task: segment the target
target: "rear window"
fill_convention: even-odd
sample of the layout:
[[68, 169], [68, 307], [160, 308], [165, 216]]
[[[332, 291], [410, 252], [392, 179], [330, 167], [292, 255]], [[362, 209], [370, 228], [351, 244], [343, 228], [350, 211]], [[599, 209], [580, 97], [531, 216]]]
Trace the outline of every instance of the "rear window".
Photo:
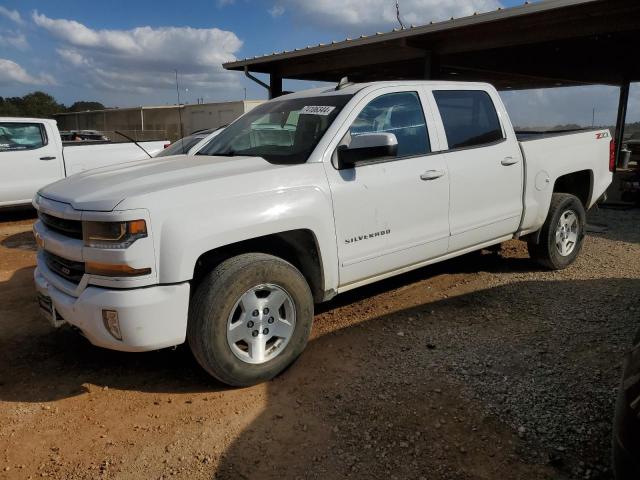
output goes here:
[[491, 98], [486, 92], [469, 90], [457, 91], [447, 91], [433, 91], [433, 93], [443, 122], [449, 149], [465, 148], [477, 146], [495, 142], [504, 138], [495, 107]]
[[40, 123], [0, 123], [0, 152], [30, 150], [43, 147], [47, 143], [46, 136]]

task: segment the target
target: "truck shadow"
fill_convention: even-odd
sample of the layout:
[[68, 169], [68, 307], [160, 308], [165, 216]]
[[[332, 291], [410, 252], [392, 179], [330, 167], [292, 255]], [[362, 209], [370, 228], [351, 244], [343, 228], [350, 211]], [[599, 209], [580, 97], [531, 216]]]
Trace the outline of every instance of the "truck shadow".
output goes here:
[[493, 249], [474, 252], [442, 262], [437, 263], [355, 289], [339, 295], [330, 301], [316, 306], [316, 313], [318, 314], [368, 298], [382, 293], [443, 275], [469, 274], [482, 272], [499, 273], [520, 273], [544, 271], [544, 269], [531, 260], [527, 255], [525, 242], [513, 241], [501, 249], [509, 248], [519, 250], [519, 258], [502, 256], [500, 246]]
[[[0, 371], [0, 401], [43, 402], [79, 395], [86, 392], [89, 385], [107, 386], [116, 389], [166, 393], [209, 392], [224, 389], [201, 370], [185, 345], [172, 349], [141, 353], [125, 353], [94, 347], [78, 333], [67, 326], [54, 331], [40, 314], [35, 297], [33, 282], [33, 268], [24, 268], [17, 271], [6, 281], [0, 283], [0, 364], [9, 367]], [[538, 268], [528, 259], [505, 259], [494, 253], [476, 253], [427, 267], [342, 294], [330, 302], [316, 306], [316, 314], [320, 315], [346, 305], [368, 299], [389, 291], [442, 275], [481, 271], [527, 271]], [[29, 241], [28, 237], [17, 233], [11, 243], [18, 245]]]
[[499, 478], [566, 478], [588, 470], [591, 479], [609, 479], [610, 426], [621, 360], [640, 321], [637, 297], [640, 280], [612, 278], [580, 281], [528, 281], [496, 287], [426, 304], [379, 317], [362, 324], [335, 331], [312, 342], [297, 364], [268, 385], [264, 409], [222, 454], [212, 478], [420, 478], [453, 478], [476, 479]]
[[31, 251], [37, 251], [37, 246], [33, 234], [30, 230], [26, 232], [21, 232], [10, 235], [0, 241], [0, 245], [5, 248], [10, 249], [17, 249]]
[[621, 207], [611, 205], [609, 206], [602, 206], [589, 212], [589, 222], [595, 224], [596, 228], [590, 234], [595, 236], [626, 243], [640, 243], [640, 208], [627, 206]]
[[[341, 329], [336, 327], [311, 342], [303, 355], [290, 369], [266, 385], [262, 410], [223, 452], [202, 442], [192, 447], [199, 452], [210, 451], [216, 466], [213, 478], [392, 478], [414, 478], [427, 471], [430, 478], [559, 478], [545, 463], [551, 459], [566, 474], [583, 462], [593, 470], [591, 478], [609, 478], [604, 470], [608, 464], [609, 425], [621, 357], [638, 325], [640, 279], [605, 279], [577, 281], [523, 281], [424, 303]], [[206, 376], [184, 348], [139, 354], [126, 354], [95, 348], [69, 329], [52, 332], [32, 300], [32, 268], [24, 268], [0, 285], [0, 400], [7, 402], [44, 402], [81, 395], [95, 387], [153, 393], [189, 393], [195, 401], [212, 392], [219, 392], [221, 403], [235, 394]], [[383, 283], [389, 289], [416, 281], [416, 273]], [[196, 425], [183, 424], [183, 430], [215, 428], [217, 416]], [[371, 298], [383, 290], [364, 289], [363, 297], [351, 296], [352, 301]], [[324, 312], [339, 311], [342, 304], [334, 301]], [[330, 323], [329, 317], [319, 313], [317, 323]], [[523, 439], [516, 433], [523, 426]]]
[[7, 401], [34, 402], [44, 402], [84, 394], [91, 385], [107, 386], [124, 390], [139, 390], [151, 392], [193, 392], [218, 390], [222, 388], [200, 370], [186, 348], [170, 349], [139, 354], [117, 352], [94, 347], [79, 334], [69, 328], [53, 329], [41, 315], [35, 299], [35, 290], [33, 284], [33, 268], [24, 268], [17, 271], [6, 281], [0, 283], [0, 366], [0, 399]]

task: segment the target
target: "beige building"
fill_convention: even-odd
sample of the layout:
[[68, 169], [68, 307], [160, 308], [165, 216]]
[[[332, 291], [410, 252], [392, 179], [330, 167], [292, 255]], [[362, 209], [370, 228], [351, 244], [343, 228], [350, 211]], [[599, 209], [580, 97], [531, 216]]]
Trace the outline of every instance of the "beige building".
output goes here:
[[228, 124], [264, 101], [260, 100], [245, 100], [241, 101], [182, 105], [179, 112], [176, 105], [121, 108], [58, 114], [55, 118], [61, 131], [86, 130], [95, 130], [103, 132], [113, 140], [118, 141], [118, 136], [113, 132], [118, 130], [138, 140], [167, 139], [173, 141], [181, 137], [180, 118], [181, 113], [184, 136], [198, 130], [212, 128]]

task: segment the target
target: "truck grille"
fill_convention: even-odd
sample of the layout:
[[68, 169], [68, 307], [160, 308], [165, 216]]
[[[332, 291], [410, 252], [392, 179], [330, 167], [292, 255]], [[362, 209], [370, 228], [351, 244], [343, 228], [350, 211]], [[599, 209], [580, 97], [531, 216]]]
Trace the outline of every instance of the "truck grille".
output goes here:
[[81, 262], [77, 262], [65, 259], [46, 251], [45, 250], [44, 255], [45, 262], [49, 269], [67, 280], [75, 284], [78, 284], [82, 278], [85, 272], [85, 264]]
[[68, 237], [76, 239], [82, 239], [82, 222], [78, 220], [70, 220], [57, 217], [41, 212], [39, 212], [38, 217], [48, 228]]

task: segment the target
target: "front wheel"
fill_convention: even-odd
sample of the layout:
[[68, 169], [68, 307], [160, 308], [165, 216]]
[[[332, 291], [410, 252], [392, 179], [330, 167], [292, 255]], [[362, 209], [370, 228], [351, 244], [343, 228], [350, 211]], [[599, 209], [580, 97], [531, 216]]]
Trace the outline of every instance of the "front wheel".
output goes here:
[[582, 247], [586, 223], [586, 215], [584, 207], [579, 199], [573, 195], [562, 193], [554, 193], [551, 202], [547, 218], [541, 230], [539, 243], [529, 242], [528, 247], [530, 257], [546, 268], [554, 270], [564, 269], [573, 263], [577, 257]]
[[197, 288], [191, 302], [187, 334], [189, 345], [198, 363], [208, 372], [222, 382], [232, 386], [249, 386], [272, 378], [289, 366], [301, 354], [309, 338], [313, 316], [313, 301], [310, 289], [303, 275], [293, 265], [277, 257], [260, 253], [250, 253], [234, 257], [223, 262], [205, 277]]

